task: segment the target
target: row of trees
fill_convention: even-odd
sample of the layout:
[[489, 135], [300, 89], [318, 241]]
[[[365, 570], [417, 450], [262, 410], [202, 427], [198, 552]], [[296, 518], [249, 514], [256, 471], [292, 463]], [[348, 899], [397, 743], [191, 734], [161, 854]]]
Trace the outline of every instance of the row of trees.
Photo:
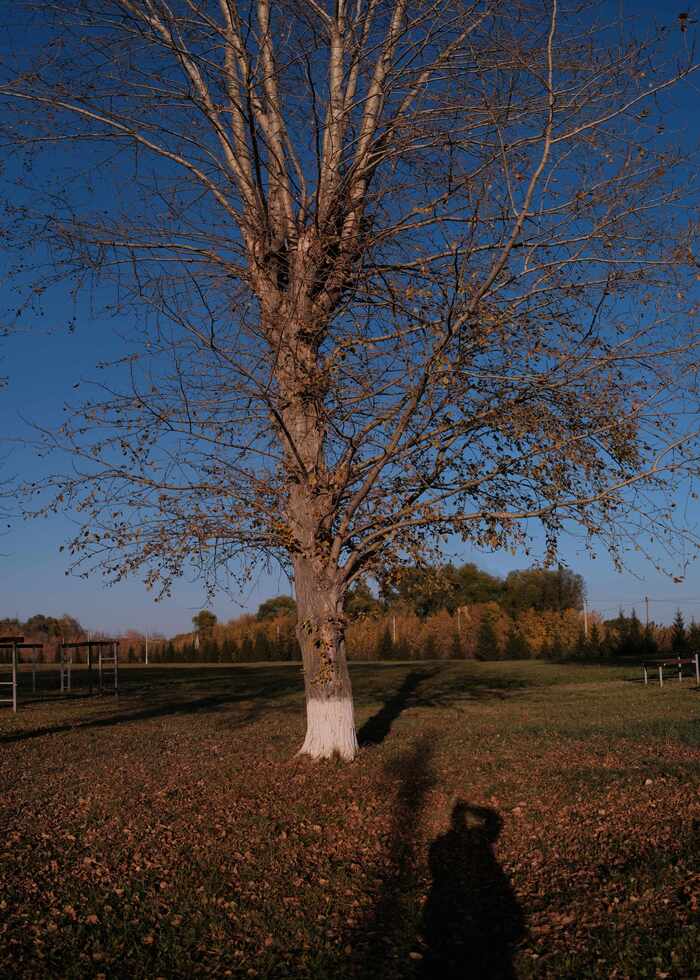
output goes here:
[[7, 635], [22, 635], [37, 642], [54, 642], [62, 638], [73, 640], [79, 640], [84, 638], [86, 633], [79, 621], [65, 612], [61, 617], [48, 616], [43, 614], [36, 614], [23, 621], [16, 617], [7, 617], [0, 619], [0, 634]]
[[[590, 614], [587, 635], [583, 616], [577, 609], [555, 610], [526, 609], [511, 615], [494, 601], [460, 607], [453, 613], [443, 609], [429, 616], [418, 616], [415, 612], [397, 607], [392, 611], [356, 617], [349, 625], [347, 631], [347, 655], [352, 660], [515, 659], [579, 659], [647, 658], [659, 655], [681, 655], [700, 648], [700, 627], [693, 622], [687, 627], [679, 610], [673, 625], [669, 627], [652, 623], [644, 628], [634, 610], [628, 615], [621, 611], [614, 619], [604, 620], [595, 613]], [[208, 630], [197, 637], [187, 633], [153, 650], [150, 659], [174, 662], [206, 661], [213, 662], [284, 661], [299, 659], [300, 653], [295, 634], [295, 617], [287, 612], [268, 617], [263, 609], [263, 615], [240, 617], [225, 624], [213, 622]], [[142, 659], [142, 651], [133, 649], [133, 659]]]
[[563, 612], [568, 609], [582, 610], [585, 596], [585, 586], [582, 577], [569, 569], [559, 566], [556, 570], [533, 568], [514, 571], [503, 578], [487, 573], [472, 562], [459, 566], [449, 564], [434, 566], [417, 566], [405, 568], [391, 582], [381, 581], [376, 597], [365, 581], [360, 580], [350, 592], [346, 606], [347, 613], [352, 619], [362, 615], [377, 615], [397, 608], [411, 611], [423, 619], [444, 609], [453, 614], [461, 607], [483, 603], [493, 602], [512, 616], [528, 609]]

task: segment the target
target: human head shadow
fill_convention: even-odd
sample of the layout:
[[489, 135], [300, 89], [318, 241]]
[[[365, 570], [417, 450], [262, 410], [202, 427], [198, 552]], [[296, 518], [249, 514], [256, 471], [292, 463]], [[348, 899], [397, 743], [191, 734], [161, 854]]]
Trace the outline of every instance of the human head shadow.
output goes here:
[[515, 980], [513, 958], [517, 944], [525, 934], [524, 917], [509, 880], [496, 859], [494, 846], [502, 827], [502, 820], [495, 810], [458, 800], [452, 809], [450, 829], [436, 839], [429, 848], [428, 860], [432, 882], [423, 913], [422, 928], [424, 951], [418, 975], [424, 980], [436, 977], [452, 980], [481, 977], [496, 980]]
[[418, 687], [425, 680], [435, 675], [436, 670], [421, 670], [408, 673], [397, 690], [387, 698], [380, 710], [366, 721], [358, 732], [358, 740], [360, 744], [365, 746], [381, 744], [390, 732], [393, 724], [405, 709], [415, 702], [415, 695]]

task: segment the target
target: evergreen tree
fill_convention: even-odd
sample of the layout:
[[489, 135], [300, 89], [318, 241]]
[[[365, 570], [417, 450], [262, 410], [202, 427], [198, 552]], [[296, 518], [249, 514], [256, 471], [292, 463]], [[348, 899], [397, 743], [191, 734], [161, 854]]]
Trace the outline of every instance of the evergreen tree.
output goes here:
[[424, 641], [422, 651], [422, 659], [427, 660], [433, 660], [437, 658], [437, 650], [435, 638], [432, 632], [429, 632]]
[[674, 656], [680, 657], [687, 653], [688, 647], [688, 638], [682, 613], [678, 608], [672, 627], [671, 636], [671, 648]]
[[504, 655], [506, 660], [519, 660], [531, 658], [532, 652], [526, 638], [522, 635], [514, 624], [512, 624], [508, 633]]
[[450, 648], [450, 654], [451, 658], [456, 660], [463, 659], [464, 655], [462, 647], [462, 640], [459, 632], [456, 628], [452, 633]]
[[691, 621], [688, 633], [688, 649], [693, 655], [700, 651], [700, 627], [693, 618]]
[[494, 660], [499, 659], [499, 655], [498, 642], [495, 630], [492, 616], [487, 613], [482, 616], [477, 634], [475, 655], [477, 660]]
[[219, 647], [217, 642], [212, 636], [203, 642], [200, 647], [201, 660], [204, 662], [215, 663], [219, 661]]
[[587, 659], [589, 655], [588, 640], [584, 629], [582, 626], [578, 631], [573, 653], [574, 657], [578, 659]]
[[557, 661], [565, 659], [565, 650], [559, 632], [555, 632], [550, 645], [549, 654], [550, 659]]
[[254, 659], [254, 647], [253, 642], [249, 634], [246, 634], [243, 638], [241, 645], [241, 651], [240, 658], [242, 662], [252, 662]]
[[657, 657], [659, 652], [658, 643], [651, 625], [645, 627], [642, 638], [642, 645], [641, 652], [643, 658], [652, 658]]
[[404, 661], [412, 659], [412, 651], [407, 639], [400, 635], [397, 640], [396, 644], [394, 646], [394, 658], [397, 660]]
[[627, 636], [627, 645], [626, 654], [632, 656], [639, 656], [643, 647], [643, 632], [641, 624], [634, 609], [633, 608], [629, 622]]
[[392, 659], [394, 655], [394, 645], [391, 633], [388, 626], [385, 626], [377, 641], [375, 653], [375, 659], [382, 660]]
[[260, 661], [265, 662], [271, 660], [271, 644], [266, 632], [262, 629], [256, 630], [253, 651], [253, 657], [255, 661]]
[[594, 658], [601, 656], [601, 641], [600, 630], [597, 622], [593, 622], [590, 629], [587, 643], [589, 655]]

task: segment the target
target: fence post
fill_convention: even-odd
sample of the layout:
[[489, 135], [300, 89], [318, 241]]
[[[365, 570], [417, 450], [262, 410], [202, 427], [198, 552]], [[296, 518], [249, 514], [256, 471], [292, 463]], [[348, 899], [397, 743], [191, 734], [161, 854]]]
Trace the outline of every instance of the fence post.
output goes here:
[[13, 712], [17, 713], [17, 660], [18, 656], [17, 651], [17, 645], [15, 641], [12, 647], [12, 690]]
[[658, 668], [659, 672], [659, 679], [660, 687], [663, 687], [663, 665], [660, 664]]

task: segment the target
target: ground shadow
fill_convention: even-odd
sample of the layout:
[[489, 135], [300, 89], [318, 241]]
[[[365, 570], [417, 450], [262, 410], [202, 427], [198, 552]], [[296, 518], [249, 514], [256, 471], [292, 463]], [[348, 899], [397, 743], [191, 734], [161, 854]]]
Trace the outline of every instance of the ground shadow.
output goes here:
[[435, 675], [436, 670], [428, 671], [411, 671], [404, 679], [400, 686], [385, 702], [381, 709], [374, 715], [367, 720], [358, 732], [358, 740], [361, 745], [380, 745], [388, 735], [394, 722], [406, 708], [415, 702], [415, 694], [419, 685], [425, 680]]
[[[160, 698], [135, 710], [129, 704], [127, 710], [121, 710], [84, 721], [67, 722], [27, 729], [19, 729], [0, 736], [0, 744], [10, 744], [61, 733], [113, 727], [146, 720], [221, 710], [246, 702], [251, 702], [243, 716], [232, 723], [234, 727], [251, 723], [266, 711], [280, 708], [279, 699], [302, 691], [300, 679], [295, 675], [271, 678], [256, 678], [257, 684], [253, 685], [249, 681], [237, 691], [187, 697], [178, 692], [178, 700], [171, 700], [172, 692], [165, 690]], [[106, 706], [107, 699], [126, 708], [122, 699], [116, 700], [112, 694], [100, 697], [100, 704]], [[43, 702], [44, 706], [52, 704], [53, 700]]]
[[[497, 669], [489, 670], [480, 665], [478, 672], [463, 670], [464, 662], [447, 661], [440, 663], [417, 665], [406, 675], [404, 665], [382, 664], [350, 664], [356, 705], [360, 706], [384, 701], [386, 706], [379, 713], [386, 716], [393, 710], [390, 702], [399, 703], [405, 701], [398, 714], [407, 707], [444, 708], [477, 701], [490, 700], [504, 700], [523, 695], [536, 684], [532, 679], [520, 677]], [[388, 703], [386, 699], [387, 687], [392, 684], [401, 684]]]
[[354, 954], [351, 975], [366, 980], [411, 975], [406, 973], [406, 948], [413, 949], [416, 945], [415, 927], [418, 896], [421, 890], [420, 857], [416, 829], [426, 805], [428, 795], [436, 781], [431, 762], [435, 747], [434, 739], [423, 736], [408, 749], [390, 762], [385, 769], [388, 783], [399, 779], [398, 791], [393, 802], [393, 817], [386, 851], [387, 860], [384, 866], [381, 885], [372, 909], [352, 938], [351, 944]]
[[381, 887], [368, 915], [351, 938], [352, 961], [341, 975], [366, 980], [406, 980], [515, 980], [513, 962], [516, 946], [524, 935], [524, 917], [509, 880], [495, 857], [494, 846], [503, 825], [497, 811], [458, 800], [452, 808], [450, 828], [428, 844], [424, 836], [425, 820], [437, 779], [433, 769], [434, 739], [424, 736], [393, 760], [386, 769], [387, 783], [399, 776], [398, 791], [394, 799], [392, 826], [387, 845]]
[[419, 975], [426, 980], [437, 977], [452, 980], [459, 978], [515, 978], [513, 959], [516, 945], [524, 935], [524, 919], [509, 880], [496, 860], [493, 849], [503, 824], [497, 812], [489, 808], [474, 806], [460, 800], [453, 806], [450, 829], [431, 844], [428, 858], [432, 882], [423, 916], [423, 938], [425, 950]]

